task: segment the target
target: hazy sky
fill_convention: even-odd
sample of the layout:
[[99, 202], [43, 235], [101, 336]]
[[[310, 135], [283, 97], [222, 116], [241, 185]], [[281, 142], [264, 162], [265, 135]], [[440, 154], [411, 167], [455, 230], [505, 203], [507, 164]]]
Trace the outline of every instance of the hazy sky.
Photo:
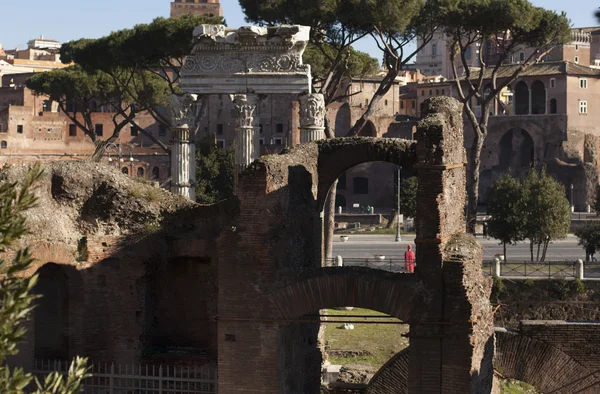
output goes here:
[[[84, 37], [93, 38], [102, 36], [112, 31], [131, 27], [138, 23], [146, 23], [158, 16], [169, 16], [170, 0], [104, 0], [100, 1], [80, 0], [31, 0], [9, 1], [3, 0], [0, 10], [0, 41], [6, 49], [12, 49], [18, 46], [23, 49], [29, 39], [42, 35], [63, 42]], [[534, 4], [559, 11], [565, 11], [575, 27], [593, 26], [597, 24], [592, 12], [600, 5], [596, 0], [531, 0]], [[227, 24], [232, 28], [245, 24], [238, 0], [221, 0]], [[371, 40], [366, 39], [358, 43], [357, 48], [378, 58], [382, 57], [379, 51]]]

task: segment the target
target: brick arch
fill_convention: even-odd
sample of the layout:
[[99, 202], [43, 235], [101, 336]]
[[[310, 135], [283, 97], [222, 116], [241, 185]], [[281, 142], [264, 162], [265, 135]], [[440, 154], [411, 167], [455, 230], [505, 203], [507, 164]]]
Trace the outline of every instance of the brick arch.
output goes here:
[[[595, 392], [600, 381], [594, 377], [593, 372], [562, 351], [550, 344], [503, 329], [496, 329], [495, 336], [496, 341], [494, 363], [494, 369], [504, 377], [515, 379], [530, 384], [545, 393], [560, 394], [567, 394], [577, 392]], [[409, 347], [393, 356], [373, 377], [369, 383], [367, 394], [408, 394], [407, 384], [409, 361]]]
[[369, 382], [367, 390], [367, 394], [408, 394], [408, 376], [409, 354], [409, 346], [395, 355], [382, 366], [377, 373], [373, 376]]
[[[532, 385], [543, 392], [556, 394], [563, 393], [586, 392], [585, 389], [591, 385], [600, 383], [592, 374], [589, 369], [576, 361], [572, 357], [548, 343], [544, 342], [502, 329], [497, 329], [495, 334], [496, 342], [496, 352], [494, 362], [494, 368], [506, 377], [522, 381]], [[600, 386], [594, 386], [590, 392], [594, 392]]]
[[354, 166], [369, 162], [381, 161], [399, 165], [405, 168], [413, 166], [416, 162], [416, 143], [402, 139], [384, 138], [355, 137], [320, 141], [319, 145], [318, 162], [319, 183], [317, 197], [319, 211], [323, 209], [326, 197], [333, 182], [342, 174]]
[[279, 313], [281, 319], [292, 319], [309, 314], [313, 314], [322, 309], [344, 306], [351, 306], [374, 310], [385, 313], [404, 321], [408, 321], [416, 317], [422, 304], [422, 294], [417, 290], [418, 282], [415, 275], [407, 274], [394, 274], [379, 270], [360, 267], [345, 267], [343, 268], [325, 268], [317, 270], [313, 274], [277, 290], [270, 294], [270, 302]]

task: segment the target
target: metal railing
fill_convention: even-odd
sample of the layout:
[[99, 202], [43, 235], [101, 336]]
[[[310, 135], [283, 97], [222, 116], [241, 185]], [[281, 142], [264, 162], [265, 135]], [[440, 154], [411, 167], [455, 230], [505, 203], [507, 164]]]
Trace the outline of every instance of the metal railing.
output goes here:
[[[526, 261], [516, 261], [500, 262], [500, 277], [513, 278], [550, 279], [573, 278], [578, 277], [577, 264], [577, 260], [536, 262]], [[375, 257], [371, 258], [342, 258], [342, 266], [355, 266], [382, 270], [395, 273], [406, 273], [404, 259], [399, 256], [387, 256], [383, 259]], [[600, 262], [583, 262], [584, 273], [583, 279], [600, 279]], [[495, 268], [492, 260], [485, 260], [481, 263], [484, 274], [491, 276], [496, 275]], [[339, 263], [337, 259], [325, 259], [325, 267], [336, 267]]]
[[[199, 366], [147, 365], [126, 365], [102, 363], [89, 365], [91, 377], [84, 379], [84, 394], [169, 394], [194, 393], [217, 394], [217, 370], [216, 365], [210, 364]], [[56, 371], [65, 374], [69, 366], [65, 361], [36, 360], [33, 374], [41, 380], [51, 372]]]
[[[403, 258], [397, 257], [390, 257], [382, 259], [374, 257], [376, 258], [343, 258], [343, 266], [363, 267], [382, 270], [395, 273], [404, 273], [406, 272]], [[325, 267], [337, 267], [337, 259], [325, 259]]]

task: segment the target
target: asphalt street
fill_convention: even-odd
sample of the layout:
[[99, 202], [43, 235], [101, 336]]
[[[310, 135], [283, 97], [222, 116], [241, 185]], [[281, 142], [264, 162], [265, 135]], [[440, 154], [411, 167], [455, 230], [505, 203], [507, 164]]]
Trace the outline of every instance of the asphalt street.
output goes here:
[[[335, 235], [333, 247], [333, 256], [341, 256], [344, 258], [372, 258], [376, 255], [384, 255], [388, 258], [402, 258], [409, 243], [414, 245], [414, 235], [402, 235], [402, 242], [395, 242], [395, 235], [367, 235], [349, 234], [349, 238], [347, 242], [341, 242], [339, 235]], [[553, 242], [549, 245], [547, 254], [546, 261], [557, 261], [572, 260], [580, 258], [585, 259], [585, 253], [582, 247], [577, 244], [577, 238], [573, 235], [569, 235], [566, 239]], [[511, 261], [520, 260], [526, 261], [530, 259], [529, 243], [518, 243], [520, 244], [507, 246], [507, 256]], [[491, 260], [497, 254], [502, 254], [502, 246], [495, 240], [488, 239], [488, 240], [478, 237], [483, 249], [483, 260]]]

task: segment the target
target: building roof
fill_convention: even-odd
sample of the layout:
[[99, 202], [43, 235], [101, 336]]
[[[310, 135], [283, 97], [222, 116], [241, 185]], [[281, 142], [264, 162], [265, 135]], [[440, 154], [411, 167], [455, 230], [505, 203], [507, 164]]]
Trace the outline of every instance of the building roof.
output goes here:
[[[536, 76], [562, 75], [577, 76], [583, 76], [596, 77], [600, 78], [600, 70], [591, 68], [583, 65], [577, 64], [567, 61], [558, 61], [556, 62], [544, 62], [533, 64], [524, 70], [519, 75], [519, 77]], [[506, 78], [512, 75], [521, 65], [519, 64], [504, 65], [498, 70], [497, 77], [499, 79]], [[491, 78], [492, 70], [488, 69], [486, 72], [485, 79]], [[474, 79], [478, 78], [479, 74], [478, 72], [474, 72], [472, 78]]]

